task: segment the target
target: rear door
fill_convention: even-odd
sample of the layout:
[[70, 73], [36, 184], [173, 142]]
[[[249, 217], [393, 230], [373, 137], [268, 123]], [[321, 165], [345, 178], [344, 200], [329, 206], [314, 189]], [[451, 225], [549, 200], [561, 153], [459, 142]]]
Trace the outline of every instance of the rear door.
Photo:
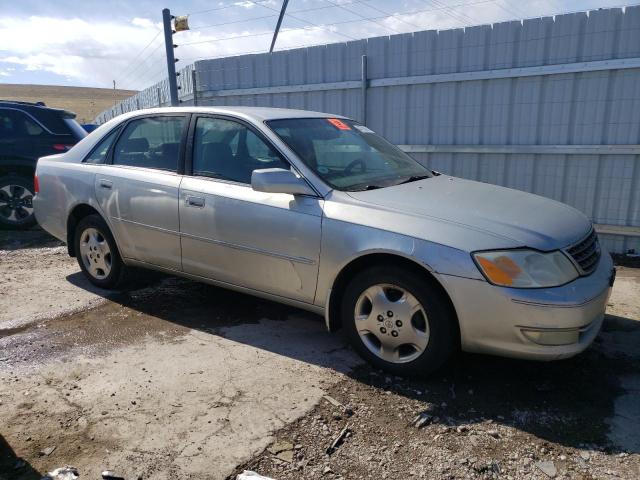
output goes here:
[[95, 180], [96, 195], [100, 205], [108, 217], [124, 257], [174, 270], [181, 270], [178, 200], [183, 168], [182, 156], [183, 142], [188, 122], [188, 115], [182, 114], [135, 117], [124, 125], [112, 150], [108, 164], [101, 166]]

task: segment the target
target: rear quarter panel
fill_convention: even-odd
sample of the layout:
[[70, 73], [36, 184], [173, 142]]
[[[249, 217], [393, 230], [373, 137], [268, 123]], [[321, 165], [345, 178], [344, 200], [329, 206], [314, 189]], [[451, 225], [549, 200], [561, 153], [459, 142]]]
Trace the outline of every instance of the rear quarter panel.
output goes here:
[[[86, 203], [102, 213], [95, 195], [94, 179], [102, 165], [97, 165], [82, 163], [82, 161], [99, 141], [121, 122], [122, 118], [117, 118], [101, 126], [89, 135], [85, 137], [70, 150], [63, 154], [43, 157], [38, 160], [36, 171], [39, 181], [40, 192], [34, 197], [34, 212], [37, 220], [41, 227], [54, 236], [65, 242], [73, 240], [66, 238], [68, 216], [75, 206]], [[109, 223], [108, 219], [103, 214], [103, 218]]]
[[94, 180], [98, 165], [65, 162], [64, 155], [41, 158], [38, 162], [36, 172], [39, 182], [40, 191], [34, 198], [34, 210], [36, 218], [41, 227], [54, 236], [65, 242], [73, 240], [67, 238], [67, 222], [69, 214], [76, 205], [87, 204], [100, 211], [95, 197]]

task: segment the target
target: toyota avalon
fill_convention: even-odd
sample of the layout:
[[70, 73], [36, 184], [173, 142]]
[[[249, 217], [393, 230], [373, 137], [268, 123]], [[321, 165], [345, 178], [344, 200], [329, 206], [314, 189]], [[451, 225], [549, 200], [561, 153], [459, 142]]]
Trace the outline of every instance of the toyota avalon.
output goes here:
[[434, 172], [362, 124], [340, 116], [306, 111], [251, 107], [181, 107], [139, 111], [122, 115], [99, 127], [67, 153], [41, 158], [37, 164], [34, 205], [36, 218], [43, 228], [66, 243], [88, 280], [101, 288], [118, 288], [131, 267], [150, 268], [285, 303], [323, 315], [330, 332], [342, 328], [360, 355], [376, 366], [398, 374], [426, 374], [441, 366], [457, 349], [527, 359], [550, 360], [573, 356], [588, 347], [600, 330], [615, 273], [611, 258], [600, 246], [591, 221], [576, 209], [540, 196]]

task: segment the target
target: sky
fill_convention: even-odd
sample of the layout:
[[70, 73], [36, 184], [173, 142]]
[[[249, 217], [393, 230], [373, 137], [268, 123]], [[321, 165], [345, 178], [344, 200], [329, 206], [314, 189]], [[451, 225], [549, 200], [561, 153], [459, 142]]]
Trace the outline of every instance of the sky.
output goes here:
[[[188, 15], [190, 31], [174, 34], [178, 70], [199, 59], [268, 51], [282, 0], [192, 0], [155, 2], [148, 0], [55, 0], [0, 0], [0, 83], [63, 85], [113, 88], [114, 79], [118, 88], [140, 90], [167, 77], [162, 30], [162, 8], [169, 7], [173, 15]], [[431, 29], [440, 30], [577, 11], [626, 5], [623, 0], [290, 0], [275, 50]]]

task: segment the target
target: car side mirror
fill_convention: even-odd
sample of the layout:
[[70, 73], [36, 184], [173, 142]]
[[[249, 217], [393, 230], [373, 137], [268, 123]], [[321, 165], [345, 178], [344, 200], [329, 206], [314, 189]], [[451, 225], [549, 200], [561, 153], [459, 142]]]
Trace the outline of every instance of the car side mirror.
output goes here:
[[317, 195], [307, 183], [305, 180], [297, 176], [290, 170], [279, 168], [257, 169], [252, 172], [251, 183], [252, 189], [256, 191], [270, 193], [283, 193], [295, 195]]

